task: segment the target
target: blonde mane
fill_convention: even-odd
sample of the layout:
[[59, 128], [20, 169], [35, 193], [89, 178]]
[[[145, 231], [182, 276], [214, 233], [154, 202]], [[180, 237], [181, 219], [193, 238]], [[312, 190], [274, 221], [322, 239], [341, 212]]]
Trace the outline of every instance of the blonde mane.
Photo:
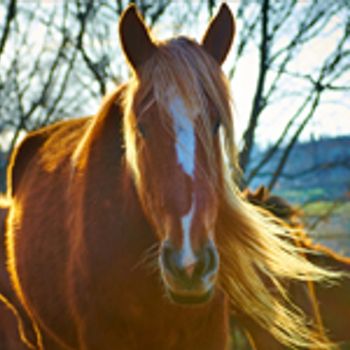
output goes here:
[[196, 130], [209, 155], [213, 154], [212, 127], [209, 110], [214, 108], [222, 124], [221, 141], [221, 169], [217, 169], [217, 160], [212, 156], [212, 171], [223, 174], [222, 187], [218, 189], [220, 198], [219, 215], [216, 228], [216, 242], [220, 255], [221, 262], [219, 284], [228, 296], [233, 309], [248, 316], [270, 332], [282, 343], [292, 348], [307, 347], [326, 349], [337, 348], [324, 335], [317, 332], [317, 327], [311, 324], [289, 298], [286, 287], [287, 280], [329, 282], [338, 278], [340, 274], [325, 270], [310, 263], [288, 237], [292, 228], [280, 224], [276, 219], [245, 200], [235, 182], [240, 173], [234, 137], [233, 122], [229, 84], [217, 63], [197, 44], [189, 39], [177, 38], [167, 42], [159, 43], [157, 52], [145, 63], [128, 83], [124, 94], [124, 140], [126, 147], [126, 158], [134, 173], [136, 180], [140, 176], [136, 162], [135, 133], [135, 114], [141, 115], [155, 102], [166, 124], [170, 96], [175, 92], [183, 98], [188, 108], [195, 108], [197, 116], [204, 127]]
[[6, 196], [4, 194], [0, 194], [0, 209], [8, 209], [10, 205], [10, 199]]

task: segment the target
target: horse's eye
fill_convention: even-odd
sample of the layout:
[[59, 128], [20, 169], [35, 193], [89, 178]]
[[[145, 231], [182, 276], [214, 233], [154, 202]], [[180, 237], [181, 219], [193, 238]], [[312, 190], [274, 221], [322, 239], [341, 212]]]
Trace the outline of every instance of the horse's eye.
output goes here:
[[140, 134], [144, 139], [146, 136], [145, 126], [141, 123], [138, 123], [137, 126], [137, 128]]
[[213, 133], [216, 134], [217, 134], [218, 131], [221, 125], [221, 121], [220, 118], [217, 118], [214, 123], [213, 128]]

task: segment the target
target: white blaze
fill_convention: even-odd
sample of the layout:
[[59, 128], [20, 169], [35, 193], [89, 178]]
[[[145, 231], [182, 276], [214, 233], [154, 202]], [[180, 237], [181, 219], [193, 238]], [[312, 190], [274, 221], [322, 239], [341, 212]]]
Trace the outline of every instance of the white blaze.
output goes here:
[[191, 233], [191, 227], [194, 211], [194, 204], [193, 202], [190, 210], [189, 213], [182, 217], [182, 221], [183, 239], [181, 254], [182, 264], [185, 266], [189, 266], [195, 263], [196, 262], [196, 258], [193, 252], [191, 244], [190, 231]]
[[[177, 96], [175, 96], [170, 104], [170, 112], [173, 118], [176, 141], [176, 151], [178, 163], [182, 166], [184, 172], [192, 178], [194, 177], [195, 163], [195, 132], [192, 121], [190, 120], [188, 111], [182, 99]], [[190, 235], [195, 206], [195, 205], [192, 201], [190, 211], [181, 219], [183, 235], [183, 244], [181, 254], [182, 261], [185, 266], [192, 265], [196, 260], [191, 244], [191, 239]], [[192, 199], [193, 201], [193, 194]]]
[[174, 125], [176, 140], [176, 149], [178, 160], [181, 165], [186, 173], [192, 177], [194, 176], [195, 158], [195, 132], [187, 110], [182, 99], [176, 96], [170, 104], [170, 111], [174, 121]]

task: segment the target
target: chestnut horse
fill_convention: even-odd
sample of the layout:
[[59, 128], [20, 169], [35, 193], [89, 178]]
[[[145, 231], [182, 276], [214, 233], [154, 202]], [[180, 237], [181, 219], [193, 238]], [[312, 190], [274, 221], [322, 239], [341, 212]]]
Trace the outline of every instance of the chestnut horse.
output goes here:
[[[230, 48], [235, 29], [233, 15], [224, 3], [211, 22], [200, 44], [183, 37], [161, 42], [154, 40], [132, 5], [122, 15], [119, 28], [122, 47], [133, 73], [131, 79], [104, 100], [97, 114], [93, 117], [61, 122], [29, 134], [13, 153], [8, 172], [10, 206], [7, 235], [8, 263], [12, 281], [19, 299], [31, 318], [36, 329], [38, 349], [202, 349], [227, 349], [229, 308], [248, 315], [282, 342], [291, 346], [315, 345], [318, 349], [325, 349], [330, 345], [322, 340], [289, 303], [282, 280], [329, 280], [338, 275], [310, 263], [300, 255], [294, 246], [282, 238], [289, 232], [243, 199], [229, 171], [238, 172], [228, 83], [220, 67]], [[280, 292], [278, 297], [264, 284], [267, 279]]]
[[[288, 225], [296, 229], [293, 233], [293, 239], [296, 245], [306, 250], [304, 253], [307, 259], [320, 266], [323, 266], [331, 269], [345, 272], [346, 277], [341, 282], [327, 286], [310, 281], [293, 283], [288, 286], [291, 298], [319, 328], [322, 332], [328, 336], [334, 343], [338, 343], [341, 349], [349, 349], [350, 343], [350, 339], [349, 326], [347, 320], [350, 320], [350, 258], [345, 257], [320, 244], [313, 243], [306, 233], [302, 224], [302, 212], [282, 198], [271, 194], [265, 186], [261, 186], [254, 192], [245, 189], [244, 194], [248, 201], [255, 205], [263, 208], [282, 220]], [[245, 324], [246, 329], [249, 334], [252, 345], [255, 349], [270, 350], [285, 349], [285, 346], [269, 335], [266, 331], [250, 320], [246, 319], [240, 321]]]

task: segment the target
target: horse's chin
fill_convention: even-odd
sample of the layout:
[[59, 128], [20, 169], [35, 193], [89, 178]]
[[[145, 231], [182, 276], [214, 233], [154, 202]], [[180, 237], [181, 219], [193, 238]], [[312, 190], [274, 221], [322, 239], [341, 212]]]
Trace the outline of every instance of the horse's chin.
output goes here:
[[212, 298], [213, 292], [213, 288], [212, 288], [207, 291], [203, 293], [197, 293], [199, 294], [194, 293], [182, 292], [175, 292], [169, 289], [167, 289], [167, 293], [171, 301], [177, 304], [186, 305], [190, 306], [193, 305], [198, 305], [206, 303]]

